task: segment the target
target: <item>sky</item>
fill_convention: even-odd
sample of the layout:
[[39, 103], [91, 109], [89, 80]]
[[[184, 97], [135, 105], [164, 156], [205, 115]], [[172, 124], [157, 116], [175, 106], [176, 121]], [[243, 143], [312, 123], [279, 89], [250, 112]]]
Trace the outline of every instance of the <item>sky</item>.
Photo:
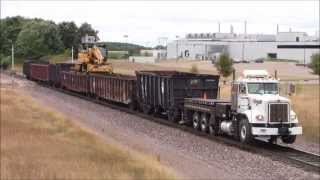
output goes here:
[[[247, 32], [252, 33], [275, 34], [278, 23], [280, 32], [289, 30], [306, 32], [310, 35], [314, 35], [316, 31], [319, 31], [319, 1], [223, 1], [137, 1], [42, 1], [8, 1], [1, 0], [1, 18], [18, 15], [30, 18], [36, 17], [54, 21], [57, 23], [64, 21], [74, 21], [79, 27], [83, 22], [87, 22], [99, 31], [99, 36], [102, 41], [111, 41], [135, 43], [146, 46], [153, 46], [159, 43], [164, 45], [166, 37], [170, 41], [175, 39], [176, 36], [183, 37], [188, 33], [213, 33], [218, 31], [218, 21], [220, 25], [221, 32], [230, 32], [230, 27], [232, 24], [235, 33], [244, 33], [244, 21], [247, 20]], [[128, 34], [128, 39], [123, 36]]]

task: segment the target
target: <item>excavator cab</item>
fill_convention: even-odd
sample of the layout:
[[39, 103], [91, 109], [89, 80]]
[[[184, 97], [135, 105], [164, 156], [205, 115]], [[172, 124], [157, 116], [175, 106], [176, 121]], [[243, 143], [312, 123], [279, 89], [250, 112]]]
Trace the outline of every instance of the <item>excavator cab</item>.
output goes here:
[[104, 46], [98, 47], [94, 36], [87, 36], [86, 34], [86, 36], [82, 38], [82, 50], [79, 50], [77, 63], [75, 63], [74, 70], [80, 72], [102, 73], [105, 73], [110, 74], [114, 71], [111, 64], [107, 62], [107, 50]]

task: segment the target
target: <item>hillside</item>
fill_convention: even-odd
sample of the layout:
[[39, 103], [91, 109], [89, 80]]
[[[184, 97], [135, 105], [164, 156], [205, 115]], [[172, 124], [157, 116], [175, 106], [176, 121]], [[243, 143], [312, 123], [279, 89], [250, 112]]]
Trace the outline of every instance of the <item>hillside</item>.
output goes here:
[[143, 49], [152, 49], [149, 47], [145, 47], [140, 45], [129, 43], [113, 42], [101, 42], [98, 44], [105, 44], [107, 49], [110, 51], [129, 51], [130, 56], [131, 55], [135, 54], [139, 54], [140, 50]]

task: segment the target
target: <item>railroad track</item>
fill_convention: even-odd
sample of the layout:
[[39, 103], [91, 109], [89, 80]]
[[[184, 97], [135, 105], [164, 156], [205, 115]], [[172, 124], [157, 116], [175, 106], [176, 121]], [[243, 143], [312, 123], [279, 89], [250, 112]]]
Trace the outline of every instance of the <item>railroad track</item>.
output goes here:
[[[315, 172], [320, 173], [320, 155], [288, 147], [275, 144], [271, 144], [266, 142], [260, 141], [255, 141], [251, 144], [245, 145], [229, 137], [225, 136], [214, 136], [204, 133], [200, 131], [196, 131], [191, 127], [183, 125], [179, 125], [160, 117], [156, 117], [132, 110], [122, 105], [116, 103], [110, 102], [104, 100], [96, 99], [90, 97], [66, 90], [49, 86], [48, 85], [40, 84], [41, 85], [48, 88], [67, 94], [92, 102], [106, 106], [110, 108], [138, 116], [142, 118], [150, 120], [164, 125], [182, 130], [189, 133], [209, 139], [222, 144], [238, 148], [246, 151], [264, 156], [269, 157], [273, 160], [283, 162], [292, 166], [303, 169], [307, 171]], [[20, 78], [24, 78], [17, 75], [14, 77]]]

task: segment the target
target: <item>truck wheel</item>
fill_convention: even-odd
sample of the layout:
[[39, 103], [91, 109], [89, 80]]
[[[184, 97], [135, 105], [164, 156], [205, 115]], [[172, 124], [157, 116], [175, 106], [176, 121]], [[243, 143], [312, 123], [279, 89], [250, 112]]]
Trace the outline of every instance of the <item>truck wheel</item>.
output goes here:
[[253, 138], [251, 133], [251, 129], [247, 119], [243, 119], [240, 121], [239, 128], [239, 132], [238, 130], [239, 134], [240, 142], [245, 143], [245, 144], [251, 142]]
[[193, 115], [193, 128], [197, 130], [199, 129], [200, 123], [198, 111], [197, 113], [196, 111]]
[[168, 120], [172, 122], [176, 122], [177, 120], [177, 111], [175, 110], [169, 110], [168, 113]]
[[147, 114], [147, 116], [150, 112], [151, 107], [150, 109], [147, 105], [143, 105], [143, 109], [142, 109], [144, 114]]
[[130, 102], [129, 105], [128, 105], [130, 110], [135, 111], [137, 108], [137, 106], [135, 102]]
[[200, 126], [202, 132], [207, 132], [208, 130], [208, 119], [206, 113], [202, 113], [201, 117]]
[[210, 124], [212, 125], [209, 125], [208, 130], [209, 128], [209, 133], [212, 135], [216, 136], [219, 135], [219, 131], [218, 126], [217, 128], [214, 124]]
[[293, 144], [294, 143], [296, 139], [296, 135], [288, 135], [286, 136], [282, 136], [281, 138], [283, 143], [289, 144]]

